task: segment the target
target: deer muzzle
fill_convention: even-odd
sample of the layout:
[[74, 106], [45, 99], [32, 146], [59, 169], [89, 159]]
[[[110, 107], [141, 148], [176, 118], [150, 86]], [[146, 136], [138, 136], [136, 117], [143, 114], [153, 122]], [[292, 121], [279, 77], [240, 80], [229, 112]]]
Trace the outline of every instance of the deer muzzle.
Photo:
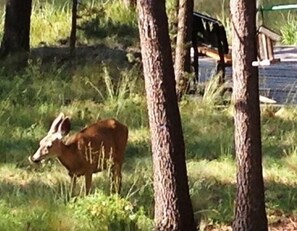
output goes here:
[[38, 163], [43, 159], [44, 159], [40, 152], [40, 149], [38, 149], [35, 154], [34, 154], [28, 158], [31, 163]]

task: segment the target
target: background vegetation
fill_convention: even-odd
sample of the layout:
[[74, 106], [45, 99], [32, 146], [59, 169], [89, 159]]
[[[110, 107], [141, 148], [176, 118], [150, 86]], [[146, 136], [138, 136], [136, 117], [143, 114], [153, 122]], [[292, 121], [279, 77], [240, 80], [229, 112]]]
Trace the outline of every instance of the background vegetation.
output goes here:
[[[297, 10], [284, 10], [280, 11], [269, 11], [264, 12], [263, 17], [263, 24], [269, 28], [282, 35], [282, 39], [281, 43], [286, 45], [290, 45], [297, 44], [297, 34], [296, 30], [297, 20]], [[228, 35], [227, 35], [230, 42], [231, 42], [230, 34], [231, 30], [230, 25], [230, 17], [229, 0], [216, 0], [210, 1], [205, 4], [205, 0], [194, 0], [195, 8], [196, 12], [197, 11], [203, 12], [222, 21], [226, 28]], [[296, 0], [288, 0], [284, 1], [276, 0], [262, 0], [262, 6], [268, 6], [282, 4], [296, 4]]]
[[[80, 6], [81, 13], [79, 39], [80, 46], [77, 50], [77, 58], [71, 61], [67, 57], [67, 37], [70, 31], [70, 13], [69, 2], [58, 4], [54, 2], [34, 2], [32, 17], [32, 55], [28, 68], [20, 71], [2, 65], [0, 74], [0, 230], [151, 230], [153, 213], [152, 168], [150, 152], [150, 141], [143, 80], [138, 55], [134, 52], [139, 50], [137, 26], [135, 12], [123, 7], [120, 1], [106, 1], [86, 2], [84, 6]], [[236, 169], [233, 150], [233, 131], [232, 106], [217, 107], [214, 97], [215, 92], [207, 91], [203, 98], [184, 97], [180, 103], [186, 147], [188, 173], [190, 180], [190, 191], [197, 222], [201, 228], [228, 225], [232, 221], [235, 190], [235, 175]], [[87, 197], [69, 198], [69, 179], [65, 169], [55, 160], [49, 160], [38, 166], [31, 166], [26, 159], [38, 148], [38, 142], [45, 134], [52, 120], [61, 111], [71, 116], [73, 132], [100, 118], [114, 117], [128, 125], [130, 131], [128, 148], [123, 170], [123, 190], [120, 196], [109, 196], [107, 173], [103, 172], [96, 175], [93, 193]], [[293, 107], [276, 107], [262, 106], [262, 123], [265, 184], [269, 223], [274, 224], [285, 219], [296, 217], [297, 189], [297, 149], [296, 144], [297, 110]], [[226, 8], [216, 8], [229, 1], [218, 4], [215, 0], [213, 6], [196, 1], [196, 7], [222, 19], [228, 14]], [[296, 26], [285, 17], [292, 17], [296, 20], [295, 13], [281, 13], [284, 21], [283, 28]]]

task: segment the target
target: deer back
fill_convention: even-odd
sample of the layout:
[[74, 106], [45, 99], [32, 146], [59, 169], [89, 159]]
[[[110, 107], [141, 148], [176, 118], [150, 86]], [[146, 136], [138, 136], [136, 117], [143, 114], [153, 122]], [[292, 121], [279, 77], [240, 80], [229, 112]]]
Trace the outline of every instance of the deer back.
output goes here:
[[67, 146], [71, 146], [76, 145], [77, 149], [77, 154], [87, 162], [91, 166], [93, 172], [102, 170], [106, 168], [107, 161], [110, 161], [111, 164], [117, 164], [121, 165], [124, 158], [124, 154], [127, 142], [128, 136], [128, 128], [124, 125], [114, 119], [108, 119], [99, 121], [89, 126], [77, 133], [71, 136], [67, 139], [65, 143]]

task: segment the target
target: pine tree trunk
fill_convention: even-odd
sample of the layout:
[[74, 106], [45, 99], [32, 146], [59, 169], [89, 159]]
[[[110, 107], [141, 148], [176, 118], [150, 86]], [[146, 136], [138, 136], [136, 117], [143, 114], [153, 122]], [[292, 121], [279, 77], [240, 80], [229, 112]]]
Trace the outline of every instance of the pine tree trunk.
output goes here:
[[175, 87], [175, 82], [168, 27], [168, 22], [165, 10], [165, 1], [155, 0], [139, 0], [138, 4], [139, 22], [139, 26], [146, 91], [152, 144], [153, 160], [154, 184], [155, 212], [155, 229], [167, 231], [195, 231], [195, 227], [192, 207], [190, 199], [185, 160], [185, 149]]
[[258, 69], [252, 66], [252, 62], [256, 60], [256, 0], [231, 0], [230, 5], [233, 29], [232, 44], [233, 74], [233, 82], [234, 86], [233, 93], [235, 108], [234, 122], [235, 124], [235, 147], [237, 162], [237, 186], [235, 214], [235, 218], [233, 224], [233, 230], [267, 231], [267, 221], [265, 207], [264, 187], [262, 169], [262, 156], [259, 101]]
[[5, 22], [4, 29], [4, 33], [1, 45], [1, 57], [5, 57], [11, 54], [20, 54], [18, 53], [27, 54], [30, 49], [30, 24], [31, 8], [32, 0], [7, 0], [6, 7]]
[[71, 25], [70, 42], [70, 53], [73, 57], [75, 54], [76, 39], [77, 25], [77, 10], [78, 0], [72, 0], [72, 21]]
[[192, 43], [192, 35], [193, 13], [193, 0], [179, 0], [178, 17], [178, 24], [177, 37], [175, 57], [175, 76], [177, 88], [177, 92], [178, 96], [183, 95], [187, 90], [189, 82], [188, 76], [191, 71], [191, 63], [190, 50]]

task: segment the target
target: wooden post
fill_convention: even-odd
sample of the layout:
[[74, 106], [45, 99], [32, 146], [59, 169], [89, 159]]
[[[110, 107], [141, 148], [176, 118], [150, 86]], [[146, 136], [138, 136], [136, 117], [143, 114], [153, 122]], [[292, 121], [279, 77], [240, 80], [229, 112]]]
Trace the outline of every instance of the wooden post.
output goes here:
[[263, 0], [257, 0], [257, 6], [256, 21], [256, 28], [259, 28], [264, 22], [264, 15], [262, 9], [263, 4], [262, 3]]
[[217, 66], [217, 74], [221, 75], [220, 76], [219, 80], [220, 84], [224, 83], [225, 75], [225, 61], [223, 48], [221, 42], [222, 41], [220, 33], [220, 29], [218, 24], [214, 24], [214, 28], [216, 32], [216, 36], [218, 41], [218, 48], [219, 60]]
[[195, 87], [197, 83], [198, 85], [199, 79], [199, 55], [198, 51], [197, 36], [197, 27], [195, 23], [195, 19], [193, 15], [192, 37], [192, 46], [194, 54], [193, 59], [194, 73], [195, 71], [195, 74], [194, 81]]

